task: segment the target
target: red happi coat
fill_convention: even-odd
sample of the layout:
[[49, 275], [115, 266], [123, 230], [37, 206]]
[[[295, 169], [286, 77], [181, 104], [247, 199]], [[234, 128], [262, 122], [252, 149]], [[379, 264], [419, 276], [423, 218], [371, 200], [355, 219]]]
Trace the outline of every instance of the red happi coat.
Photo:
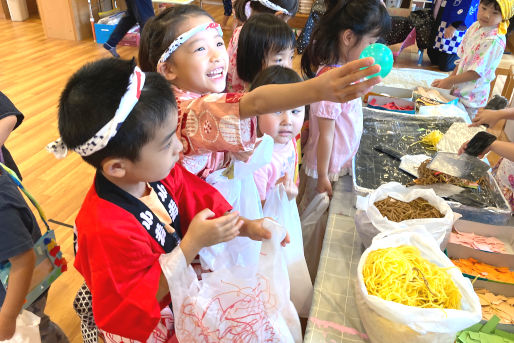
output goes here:
[[[141, 202], [106, 179], [99, 171], [94, 182], [85, 199], [76, 220], [78, 239], [78, 247], [74, 265], [84, 278], [92, 294], [93, 313], [97, 326], [105, 331], [144, 342], [158, 324], [161, 309], [170, 304], [171, 299], [168, 295], [160, 305], [156, 298], [161, 272], [159, 256], [165, 252], [163, 248], [148, 232], [137, 218], [137, 211], [133, 211]], [[217, 218], [232, 208], [217, 190], [181, 166], [177, 164], [161, 182], [178, 207], [178, 216], [174, 221], [176, 230], [185, 234], [192, 219], [198, 212], [206, 208], [211, 209]]]

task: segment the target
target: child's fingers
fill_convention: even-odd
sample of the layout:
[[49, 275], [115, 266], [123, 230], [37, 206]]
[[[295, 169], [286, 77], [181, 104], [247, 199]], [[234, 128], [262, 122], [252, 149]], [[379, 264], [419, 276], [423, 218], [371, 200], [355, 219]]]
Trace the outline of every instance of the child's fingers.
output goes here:
[[206, 208], [207, 209], [204, 209], [194, 216], [201, 220], [205, 220], [210, 218], [214, 216], [215, 214], [210, 209]]
[[359, 59], [346, 64], [342, 67], [338, 68], [341, 74], [341, 75], [345, 75], [349, 73], [353, 73], [360, 70], [361, 68], [365, 68], [371, 66], [375, 63], [374, 59], [371, 57], [366, 57], [368, 58]]
[[226, 228], [222, 233], [222, 241], [228, 241], [233, 239], [239, 235], [240, 234], [240, 230], [245, 221], [242, 220], [238, 220], [235, 224], [231, 226]]
[[[381, 67], [377, 64], [371, 66], [361, 70], [357, 70], [352, 72], [348, 74], [339, 74], [343, 76], [338, 79], [339, 86], [342, 87], [348, 86], [359, 81], [364, 79], [369, 76], [376, 74], [380, 71]], [[373, 83], [372, 81], [367, 83]], [[369, 81], [374, 79], [370, 79]]]
[[286, 232], [286, 235], [284, 239], [282, 240], [281, 245], [284, 247], [288, 244], [290, 243], [290, 237], [288, 232]]
[[286, 179], [286, 175], [285, 175], [281, 177], [277, 180], [275, 185], [278, 185], [282, 183], [285, 184]]
[[[344, 79], [341, 83], [341, 87], [338, 88], [342, 90], [337, 96], [338, 98], [337, 100], [342, 103], [361, 97], [370, 91], [373, 86], [381, 82], [381, 78], [377, 76], [367, 80], [348, 85]], [[342, 86], [346, 83], [346, 86]]]

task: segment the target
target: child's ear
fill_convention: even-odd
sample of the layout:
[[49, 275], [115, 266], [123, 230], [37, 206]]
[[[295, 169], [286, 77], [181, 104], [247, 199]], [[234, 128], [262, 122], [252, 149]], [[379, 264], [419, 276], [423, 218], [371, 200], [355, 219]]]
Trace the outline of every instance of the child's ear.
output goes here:
[[351, 47], [354, 45], [354, 41], [356, 37], [354, 33], [351, 29], [347, 29], [340, 33], [340, 38], [339, 36], [340, 41], [343, 45], [347, 47]]
[[102, 172], [106, 175], [115, 178], [123, 178], [126, 174], [126, 169], [127, 165], [126, 164], [127, 160], [126, 159], [118, 158], [107, 158], [102, 161], [101, 168], [102, 166]]
[[157, 67], [157, 72], [164, 76], [170, 82], [176, 79], [177, 75], [175, 71], [175, 67], [172, 63], [168, 63], [167, 62], [163, 63], [159, 63]]

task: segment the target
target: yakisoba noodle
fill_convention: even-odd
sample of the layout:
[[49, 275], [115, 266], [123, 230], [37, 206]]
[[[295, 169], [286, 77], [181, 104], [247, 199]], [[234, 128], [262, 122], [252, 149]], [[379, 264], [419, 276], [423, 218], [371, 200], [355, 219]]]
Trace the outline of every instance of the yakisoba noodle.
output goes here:
[[388, 197], [387, 198], [376, 202], [374, 204], [383, 216], [392, 221], [397, 222], [411, 219], [432, 218], [441, 218], [445, 216], [436, 208], [423, 198], [418, 198], [408, 203]]
[[[419, 177], [410, 184], [424, 185], [428, 185], [438, 183], [447, 183], [463, 187], [469, 187], [473, 183], [467, 180], [451, 176], [447, 174], [435, 171], [427, 167], [428, 163], [432, 160], [428, 159], [426, 161], [422, 162], [418, 169], [418, 173]], [[482, 178], [477, 182], [480, 184], [484, 182]]]
[[381, 249], [371, 252], [367, 258], [363, 270], [363, 279], [369, 295], [374, 295], [386, 300], [410, 306], [425, 308], [460, 309], [461, 295], [445, 268], [441, 268], [421, 257], [419, 250], [411, 246], [401, 246], [397, 247]]

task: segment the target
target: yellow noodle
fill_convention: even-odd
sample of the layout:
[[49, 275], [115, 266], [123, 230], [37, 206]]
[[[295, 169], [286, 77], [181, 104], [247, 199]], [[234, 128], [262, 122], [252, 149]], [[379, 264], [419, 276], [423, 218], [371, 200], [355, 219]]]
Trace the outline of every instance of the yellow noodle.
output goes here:
[[391, 301], [410, 306], [426, 308], [460, 309], [461, 295], [445, 268], [441, 268], [421, 257], [419, 250], [411, 246], [400, 246], [400, 247], [381, 249], [372, 252], [368, 255], [363, 270], [363, 278], [368, 294], [377, 296], [385, 300]]

